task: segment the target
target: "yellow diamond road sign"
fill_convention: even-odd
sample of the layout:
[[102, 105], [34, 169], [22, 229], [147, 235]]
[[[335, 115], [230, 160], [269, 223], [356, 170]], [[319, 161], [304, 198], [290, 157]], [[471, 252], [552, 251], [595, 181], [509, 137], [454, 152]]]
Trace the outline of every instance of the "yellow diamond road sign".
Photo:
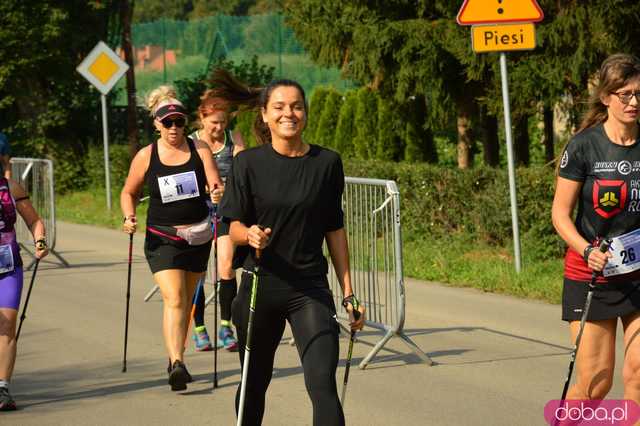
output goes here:
[[533, 23], [526, 23], [524, 24], [486, 25], [478, 25], [472, 27], [472, 50], [478, 53], [489, 52], [497, 52], [521, 50], [535, 50], [536, 44], [535, 27]]
[[499, 24], [523, 22], [538, 22], [543, 20], [544, 16], [543, 12], [536, 0], [465, 0], [457, 16], [457, 22], [461, 25], [490, 24]]
[[76, 69], [82, 75], [100, 91], [103, 95], [107, 94], [124, 74], [128, 70], [129, 66], [112, 50], [104, 43], [100, 41]]

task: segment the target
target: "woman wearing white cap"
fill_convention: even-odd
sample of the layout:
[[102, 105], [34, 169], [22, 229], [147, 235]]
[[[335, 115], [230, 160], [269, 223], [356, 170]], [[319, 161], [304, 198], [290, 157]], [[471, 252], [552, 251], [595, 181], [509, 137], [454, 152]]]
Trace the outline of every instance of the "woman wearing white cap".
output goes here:
[[[132, 161], [127, 179], [121, 194], [121, 208], [124, 215], [124, 231], [131, 234], [136, 231], [135, 209], [139, 194], [144, 184], [148, 186], [150, 200], [148, 209], [145, 242], [145, 254], [151, 270], [162, 294], [164, 304], [163, 319], [163, 329], [166, 347], [169, 357], [169, 383], [174, 391], [186, 389], [186, 384], [192, 380], [183, 361], [185, 339], [189, 324], [189, 310], [196, 284], [206, 270], [212, 242], [212, 235], [208, 208], [206, 202], [210, 188], [221, 186], [221, 181], [210, 150], [205, 143], [185, 138], [186, 111], [171, 87], [162, 86], [150, 93], [146, 103], [154, 119], [154, 124], [160, 135], [157, 141], [141, 149]], [[212, 190], [210, 194], [213, 202], [218, 202], [220, 195], [218, 190]]]

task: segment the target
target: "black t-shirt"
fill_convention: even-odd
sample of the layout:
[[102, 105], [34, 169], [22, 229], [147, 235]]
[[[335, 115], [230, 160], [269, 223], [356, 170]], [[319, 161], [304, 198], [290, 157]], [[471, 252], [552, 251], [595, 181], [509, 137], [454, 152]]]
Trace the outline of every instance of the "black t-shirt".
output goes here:
[[[579, 233], [588, 241], [593, 243], [598, 238], [615, 237], [640, 228], [640, 140], [629, 146], [623, 146], [612, 142], [605, 133], [603, 124], [594, 127], [586, 129], [573, 137], [562, 156], [559, 172], [560, 177], [583, 183], [577, 204], [578, 208], [575, 225]], [[582, 259], [582, 255], [569, 250], [568, 259], [575, 263]], [[585, 268], [586, 280], [590, 275], [590, 271]]]
[[[232, 172], [227, 181], [225, 192], [220, 204], [220, 214], [231, 220], [238, 220], [248, 226], [258, 224], [272, 229], [269, 244], [262, 253], [261, 266], [263, 271], [291, 280], [312, 276], [326, 275], [329, 266], [321, 251], [325, 233], [343, 228], [342, 194], [344, 187], [344, 174], [341, 159], [337, 153], [312, 144], [308, 153], [301, 157], [288, 157], [278, 154], [269, 143], [241, 152], [234, 158]], [[254, 263], [253, 254], [244, 261], [244, 269], [253, 269]]]

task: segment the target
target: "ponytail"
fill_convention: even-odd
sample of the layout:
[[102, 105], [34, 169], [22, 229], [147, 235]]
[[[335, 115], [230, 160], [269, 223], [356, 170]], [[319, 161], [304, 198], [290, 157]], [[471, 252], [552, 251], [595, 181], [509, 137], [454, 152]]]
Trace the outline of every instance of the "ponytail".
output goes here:
[[304, 89], [300, 84], [292, 80], [282, 79], [272, 81], [265, 87], [252, 87], [240, 81], [227, 71], [223, 69], [216, 69], [213, 73], [210, 82], [214, 87], [211, 91], [211, 95], [223, 99], [232, 107], [237, 108], [240, 112], [245, 111], [254, 111], [257, 113], [253, 123], [252, 130], [258, 144], [262, 145], [271, 143], [271, 132], [267, 125], [262, 118], [262, 109], [266, 109], [271, 94], [274, 89], [281, 86], [296, 87], [301, 94], [305, 105], [305, 111], [308, 111]]

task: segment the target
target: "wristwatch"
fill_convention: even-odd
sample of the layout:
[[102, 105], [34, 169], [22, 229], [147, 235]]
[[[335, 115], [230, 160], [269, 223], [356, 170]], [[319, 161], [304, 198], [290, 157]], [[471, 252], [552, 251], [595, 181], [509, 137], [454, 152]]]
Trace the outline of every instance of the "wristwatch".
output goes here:
[[46, 239], [44, 238], [39, 238], [39, 239], [34, 242], [34, 243], [36, 250], [45, 250], [47, 247]]

